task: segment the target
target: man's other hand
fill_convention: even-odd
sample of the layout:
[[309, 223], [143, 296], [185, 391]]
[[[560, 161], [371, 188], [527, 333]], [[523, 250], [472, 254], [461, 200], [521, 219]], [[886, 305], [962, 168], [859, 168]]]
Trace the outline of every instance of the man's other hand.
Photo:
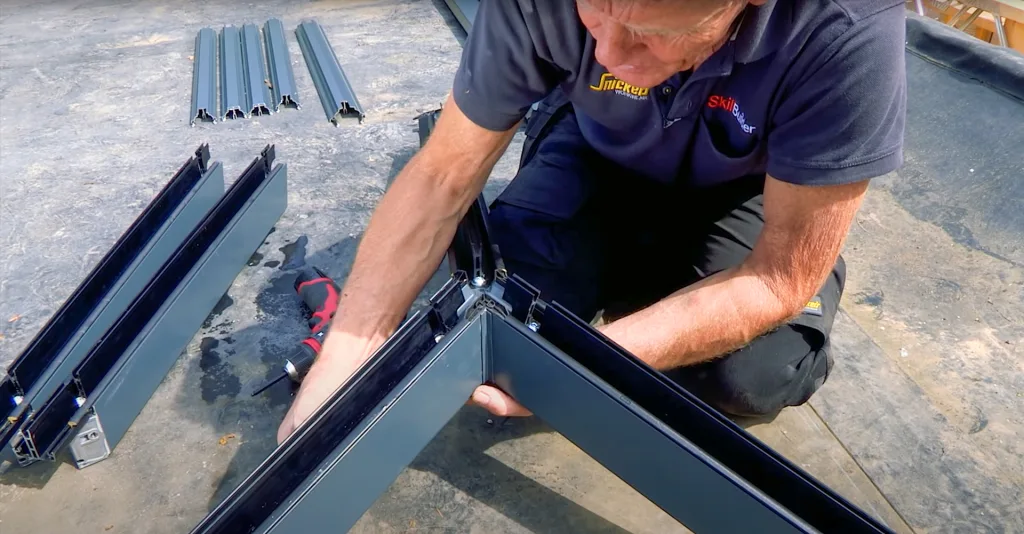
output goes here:
[[522, 417], [534, 415], [530, 411], [516, 401], [510, 396], [493, 386], [487, 385], [481, 385], [475, 389], [468, 403], [477, 405], [482, 407], [489, 411], [492, 415], [500, 417]]

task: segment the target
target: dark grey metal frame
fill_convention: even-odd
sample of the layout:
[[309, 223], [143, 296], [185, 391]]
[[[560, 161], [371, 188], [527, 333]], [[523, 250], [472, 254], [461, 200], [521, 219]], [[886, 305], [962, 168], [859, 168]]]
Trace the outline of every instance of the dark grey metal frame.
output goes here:
[[284, 32], [283, 23], [279, 19], [271, 18], [264, 25], [263, 31], [274, 105], [274, 112], [280, 111], [282, 107], [293, 107], [301, 109], [296, 88], [293, 69], [290, 60], [290, 56]]
[[193, 76], [192, 97], [190, 111], [190, 126], [194, 126], [196, 120], [215, 122], [217, 113], [216, 78], [217, 74], [216, 65], [216, 33], [210, 28], [203, 28], [197, 34], [193, 59]]
[[183, 280], [121, 358], [116, 370], [108, 374], [71, 420], [79, 422], [77, 431], [70, 443], [71, 456], [80, 469], [105, 459], [121, 439], [220, 298], [230, 287], [238, 272], [264, 240], [287, 207], [287, 166], [280, 163], [267, 177]]
[[322, 27], [315, 21], [303, 21], [295, 31], [299, 45], [326, 114], [328, 120], [338, 126], [342, 116], [356, 115], [360, 123], [364, 117], [364, 111], [358, 100]]
[[[481, 194], [460, 223], [448, 251], [453, 276], [430, 300], [429, 306], [415, 314], [327, 401], [193, 529], [192, 534], [275, 534], [348, 530], [459, 409], [478, 384], [496, 384], [673, 517], [695, 532], [889, 532], [888, 528], [832, 491], [693, 395], [649, 367], [558, 304], [544, 302], [535, 288], [506, 270], [499, 251], [488, 237], [488, 208]], [[436, 110], [418, 116], [421, 148], [426, 142], [440, 113]]]
[[269, 145], [224, 194], [222, 174], [215, 205], [201, 214], [201, 219], [177, 230], [181, 236], [167, 259], [157, 265], [159, 269], [132, 292], [122, 294], [131, 303], [118, 309], [116, 320], [85, 342], [79, 341], [78, 348], [88, 353], [74, 362], [72, 371], [63, 374], [45, 404], [22, 421], [11, 444], [18, 461], [23, 465], [45, 459], [54, 461], [56, 452], [71, 438], [71, 453], [80, 469], [106, 458], [127, 430], [200, 325], [235, 278], [239, 268], [250, 257], [285, 210], [287, 201], [287, 171], [284, 165], [273, 166], [274, 148]]
[[[8, 369], [8, 375], [1, 381], [4, 400], [13, 402], [0, 428], [0, 445], [9, 454], [9, 441], [21, 430], [27, 419], [51, 397], [88, 353], [91, 347], [106, 333], [135, 297], [169, 258], [222, 195], [224, 190], [223, 168], [219, 162], [209, 163], [209, 147], [203, 144], [180, 169], [48, 322]], [[30, 363], [34, 370], [26, 371]]]
[[556, 304], [545, 303], [522, 279], [498, 276], [486, 287], [474, 287], [461, 270], [431, 300], [431, 306], [406, 322], [375, 356], [193, 530], [193, 534], [341, 532], [350, 528], [465, 402], [477, 385], [488, 382], [500, 387], [663, 510], [695, 532], [890, 532], [882, 523], [853, 506], [687, 392], [662, 377]]

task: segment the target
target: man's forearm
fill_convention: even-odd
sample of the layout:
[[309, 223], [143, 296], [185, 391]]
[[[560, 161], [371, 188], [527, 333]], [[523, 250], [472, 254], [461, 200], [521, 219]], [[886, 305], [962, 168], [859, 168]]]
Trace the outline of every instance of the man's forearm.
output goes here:
[[463, 115], [453, 99], [449, 98], [427, 143], [406, 165], [376, 208], [359, 246], [350, 274], [343, 287], [339, 306], [327, 343], [342, 350], [325, 351], [344, 359], [366, 357], [382, 343], [397, 327], [416, 297], [440, 264], [462, 218], [481, 190], [493, 166], [504, 152], [515, 131], [495, 132], [481, 129]]
[[764, 279], [743, 265], [716, 274], [670, 295], [652, 306], [600, 327], [604, 334], [656, 369], [662, 370], [699, 363], [726, 354], [747, 344], [758, 336], [793, 317], [796, 299], [782, 300]]
[[435, 174], [441, 171], [414, 157], [376, 208], [358, 249], [350, 274], [344, 285], [337, 314], [332, 325], [332, 335], [348, 337], [366, 344], [369, 350], [378, 345], [397, 327], [418, 294], [434, 272], [442, 259], [465, 209], [474, 195], [474, 191], [456, 191], [440, 186]]

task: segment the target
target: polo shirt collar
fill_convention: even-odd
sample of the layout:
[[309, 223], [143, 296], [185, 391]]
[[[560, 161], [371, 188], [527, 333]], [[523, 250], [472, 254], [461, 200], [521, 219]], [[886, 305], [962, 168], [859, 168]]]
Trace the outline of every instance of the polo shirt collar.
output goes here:
[[785, 9], [778, 0], [769, 0], [762, 5], [758, 6], [748, 5], [742, 14], [737, 27], [731, 39], [735, 47], [734, 60], [739, 63], [750, 63], [763, 58], [778, 49], [786, 38], [786, 28], [784, 27]]

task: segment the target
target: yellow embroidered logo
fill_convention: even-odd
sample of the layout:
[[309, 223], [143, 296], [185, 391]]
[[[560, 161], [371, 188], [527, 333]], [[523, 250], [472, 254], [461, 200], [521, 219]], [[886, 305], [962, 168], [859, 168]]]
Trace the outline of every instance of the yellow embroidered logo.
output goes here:
[[648, 88], [635, 86], [618, 79], [610, 73], [603, 73], [597, 85], [592, 85], [588, 87], [594, 91], [603, 92], [609, 91], [637, 100], [643, 100], [647, 99], [650, 89]]

